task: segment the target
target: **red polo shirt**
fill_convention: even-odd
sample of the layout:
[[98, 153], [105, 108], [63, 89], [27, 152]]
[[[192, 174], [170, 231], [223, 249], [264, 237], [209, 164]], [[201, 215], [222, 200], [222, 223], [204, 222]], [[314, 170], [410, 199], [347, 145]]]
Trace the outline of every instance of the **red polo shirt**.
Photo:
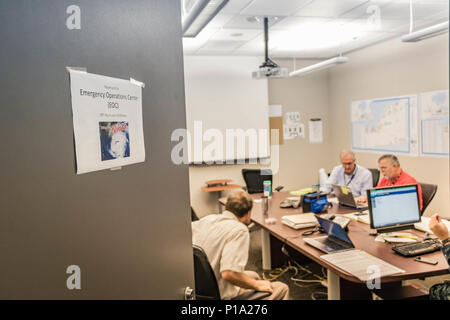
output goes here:
[[389, 179], [388, 179], [384, 177], [383, 176], [376, 188], [381, 187], [396, 186], [413, 184], [417, 184], [418, 186], [418, 193], [420, 206], [420, 210], [422, 211], [423, 205], [422, 194], [422, 190], [420, 184], [413, 177], [408, 174], [403, 170], [394, 185]]

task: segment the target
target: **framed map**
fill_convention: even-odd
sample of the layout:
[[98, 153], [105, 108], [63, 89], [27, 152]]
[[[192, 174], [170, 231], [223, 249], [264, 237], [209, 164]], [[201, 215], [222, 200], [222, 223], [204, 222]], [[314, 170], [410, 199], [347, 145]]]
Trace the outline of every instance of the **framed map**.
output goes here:
[[402, 154], [417, 156], [418, 152], [417, 103], [417, 95], [406, 96], [355, 101], [351, 103], [350, 109], [351, 119], [351, 136], [352, 150], [357, 151]]

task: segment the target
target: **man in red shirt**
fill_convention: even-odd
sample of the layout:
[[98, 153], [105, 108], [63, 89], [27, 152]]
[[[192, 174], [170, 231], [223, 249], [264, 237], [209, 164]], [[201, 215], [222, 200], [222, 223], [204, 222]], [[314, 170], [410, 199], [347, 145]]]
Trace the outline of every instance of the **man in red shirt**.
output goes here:
[[422, 190], [420, 184], [411, 176], [404, 171], [400, 166], [398, 158], [394, 155], [390, 154], [386, 154], [379, 158], [378, 163], [379, 169], [383, 177], [378, 183], [377, 188], [381, 187], [396, 186], [414, 184], [418, 184], [418, 193], [420, 206], [420, 210], [422, 211], [423, 205], [422, 194]]

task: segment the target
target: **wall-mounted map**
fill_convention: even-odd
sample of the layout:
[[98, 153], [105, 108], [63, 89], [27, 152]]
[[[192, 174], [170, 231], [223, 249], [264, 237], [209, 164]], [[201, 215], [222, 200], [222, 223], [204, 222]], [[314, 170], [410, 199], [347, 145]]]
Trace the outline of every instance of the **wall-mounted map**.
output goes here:
[[426, 156], [445, 157], [449, 157], [449, 97], [448, 90], [444, 90], [442, 91], [438, 91], [428, 92], [420, 94], [420, 113], [421, 155]]
[[416, 156], [418, 154], [417, 131], [417, 95], [406, 96], [357, 101], [351, 102], [351, 130], [352, 150], [369, 152], [384, 153], [404, 154]]

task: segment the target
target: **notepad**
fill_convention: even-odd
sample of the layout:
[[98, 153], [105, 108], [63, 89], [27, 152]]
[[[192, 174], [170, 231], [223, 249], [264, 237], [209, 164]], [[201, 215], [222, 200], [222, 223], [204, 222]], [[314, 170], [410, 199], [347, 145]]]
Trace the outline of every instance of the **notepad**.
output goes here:
[[311, 188], [306, 188], [298, 190], [290, 191], [290, 194], [296, 196], [300, 196], [305, 194], [314, 192], [315, 191]]
[[344, 214], [344, 216], [352, 220], [356, 221], [370, 225], [370, 218], [369, 214], [361, 215], [356, 215], [360, 212], [351, 212], [353, 213]]
[[354, 249], [355, 250], [342, 251], [340, 252], [323, 255], [320, 258], [351, 274], [361, 280], [365, 282], [370, 279], [374, 279], [376, 277], [381, 277], [406, 272], [399, 268], [371, 255], [365, 251]]
[[312, 227], [318, 225], [317, 219], [316, 219], [314, 214], [312, 213], [301, 213], [303, 214], [299, 214], [289, 215], [283, 216], [281, 220], [283, 224], [285, 224], [292, 228], [297, 229]]

